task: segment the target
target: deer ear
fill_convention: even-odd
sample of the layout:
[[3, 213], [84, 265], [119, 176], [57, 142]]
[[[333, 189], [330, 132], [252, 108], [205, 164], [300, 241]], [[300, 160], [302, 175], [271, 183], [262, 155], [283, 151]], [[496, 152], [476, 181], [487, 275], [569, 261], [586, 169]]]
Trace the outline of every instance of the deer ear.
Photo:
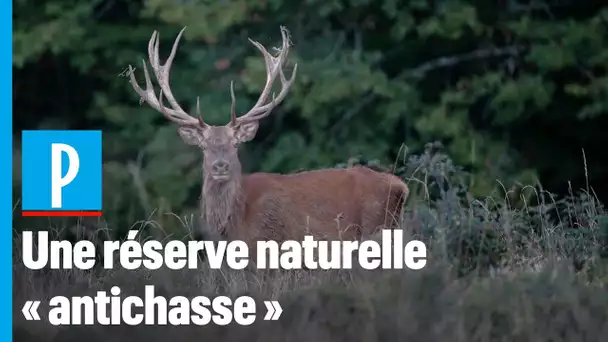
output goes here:
[[177, 129], [178, 133], [182, 139], [186, 144], [191, 145], [200, 146], [202, 142], [202, 138], [201, 134], [198, 129], [191, 127], [185, 126], [181, 126]]
[[259, 124], [256, 120], [251, 122], [245, 123], [238, 125], [236, 130], [234, 134], [236, 139], [240, 143], [248, 142], [254, 138], [257, 132]]

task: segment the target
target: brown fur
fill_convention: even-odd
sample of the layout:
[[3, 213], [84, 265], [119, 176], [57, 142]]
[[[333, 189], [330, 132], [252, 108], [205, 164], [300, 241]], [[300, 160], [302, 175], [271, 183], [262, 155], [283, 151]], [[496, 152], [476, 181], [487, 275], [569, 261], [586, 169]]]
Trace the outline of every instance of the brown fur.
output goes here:
[[309, 171], [286, 175], [266, 173], [256, 173], [242, 177], [236, 177], [227, 182], [217, 183], [207, 177], [203, 191], [203, 203], [201, 209], [210, 227], [220, 232], [230, 240], [234, 239], [245, 240], [250, 246], [257, 240], [268, 240], [283, 241], [289, 239], [302, 240], [304, 235], [312, 234], [315, 238], [342, 239], [347, 240], [360, 239], [363, 234], [367, 235], [382, 227], [390, 227], [399, 218], [402, 207], [409, 193], [407, 185], [397, 177], [391, 174], [378, 172], [362, 166], [357, 166], [346, 169], [332, 169]]

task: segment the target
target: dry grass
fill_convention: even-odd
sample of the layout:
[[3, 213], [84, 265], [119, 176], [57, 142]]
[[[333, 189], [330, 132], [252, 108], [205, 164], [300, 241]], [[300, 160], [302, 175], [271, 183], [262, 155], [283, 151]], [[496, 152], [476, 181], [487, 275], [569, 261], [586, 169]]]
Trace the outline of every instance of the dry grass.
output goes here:
[[[608, 332], [608, 294], [605, 273], [589, 267], [602, 264], [590, 253], [582, 270], [577, 271], [571, 256], [559, 247], [567, 244], [561, 228], [553, 226], [537, 238], [521, 245], [514, 242], [500, 249], [502, 257], [493, 266], [483, 254], [491, 254], [493, 249], [481, 250], [475, 267], [470, 267], [467, 253], [455, 254], [446, 234], [439, 234], [427, 240], [431, 249], [427, 267], [420, 271], [284, 271], [267, 274], [226, 269], [214, 270], [206, 268], [196, 271], [130, 271], [118, 269], [107, 271], [28, 271], [17, 258], [14, 267], [14, 325], [15, 341], [119, 341], [123, 340], [156, 341], [191, 341], [207, 339], [218, 341], [398, 341], [442, 341], [448, 339], [456, 341], [600, 341]], [[254, 326], [156, 327], [53, 327], [46, 323], [25, 321], [19, 310], [26, 299], [47, 299], [56, 295], [93, 295], [95, 291], [117, 285], [127, 294], [142, 295], [145, 284], [156, 284], [157, 294], [194, 296], [227, 294], [232, 297], [247, 294], [259, 300], [279, 299], [285, 311], [278, 322], [263, 322], [260, 315]], [[410, 213], [407, 217], [423, 227], [422, 210]], [[464, 225], [458, 224], [463, 233], [471, 242], [477, 238], [467, 233]], [[546, 250], [541, 244], [552, 240], [554, 250]], [[500, 219], [492, 222], [493, 227], [500, 227]], [[452, 228], [438, 226], [436, 232]], [[39, 310], [44, 318], [46, 308]], [[509, 240], [502, 237], [497, 243]]]

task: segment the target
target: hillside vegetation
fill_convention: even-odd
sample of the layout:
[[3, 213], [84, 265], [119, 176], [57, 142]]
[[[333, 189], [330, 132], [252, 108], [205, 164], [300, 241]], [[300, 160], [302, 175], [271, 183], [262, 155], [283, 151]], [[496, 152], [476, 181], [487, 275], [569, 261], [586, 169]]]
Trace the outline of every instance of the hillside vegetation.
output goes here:
[[[602, 341], [608, 331], [608, 213], [596, 199], [583, 190], [563, 199], [515, 209], [506, 201], [483, 200], [467, 201], [459, 195], [466, 191], [462, 184], [444, 176], [458, 173], [445, 157], [437, 156], [430, 169], [443, 171], [429, 174], [425, 188], [437, 194], [437, 199], [410, 201], [402, 225], [408, 239], [421, 239], [429, 248], [427, 266], [421, 270], [374, 270], [308, 271], [250, 272], [225, 269], [215, 270], [204, 266], [198, 270], [129, 271], [124, 269], [84, 271], [64, 270], [33, 271], [25, 269], [20, 259], [20, 238], [15, 242], [14, 279], [14, 333], [17, 341], [123, 341], [141, 340], [150, 341], [197, 341], [205, 338], [220, 341], [402, 341], [445, 341], [447, 337], [455, 341]], [[25, 321], [20, 313], [23, 301], [35, 298], [50, 298], [57, 295], [91, 295], [116, 285], [122, 289], [121, 295], [143, 295], [144, 285], [156, 285], [156, 293], [166, 296], [231, 296], [249, 295], [259, 300], [278, 299], [285, 311], [278, 321], [264, 322], [260, 313], [252, 326], [242, 327], [232, 324], [225, 326], [182, 327], [160, 326], [105, 326], [53, 327], [46, 323]], [[153, 221], [144, 221], [132, 227], [163, 241], [176, 237], [166, 235], [165, 228]], [[66, 238], [65, 231], [51, 230], [56, 238]], [[75, 226], [72, 231], [89, 234], [85, 226]], [[41, 307], [40, 314], [44, 317], [49, 308]], [[259, 302], [258, 311], [264, 310]]]

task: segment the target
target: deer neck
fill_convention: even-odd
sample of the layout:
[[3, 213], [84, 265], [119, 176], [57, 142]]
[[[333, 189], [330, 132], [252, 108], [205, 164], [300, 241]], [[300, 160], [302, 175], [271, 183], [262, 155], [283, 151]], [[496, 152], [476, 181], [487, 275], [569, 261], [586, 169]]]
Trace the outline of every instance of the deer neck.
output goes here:
[[210, 228], [215, 230], [224, 236], [228, 235], [235, 226], [238, 225], [243, 213], [244, 207], [244, 198], [242, 186], [242, 175], [238, 174], [229, 180], [220, 182], [207, 175], [204, 175], [201, 203], [201, 212]]

